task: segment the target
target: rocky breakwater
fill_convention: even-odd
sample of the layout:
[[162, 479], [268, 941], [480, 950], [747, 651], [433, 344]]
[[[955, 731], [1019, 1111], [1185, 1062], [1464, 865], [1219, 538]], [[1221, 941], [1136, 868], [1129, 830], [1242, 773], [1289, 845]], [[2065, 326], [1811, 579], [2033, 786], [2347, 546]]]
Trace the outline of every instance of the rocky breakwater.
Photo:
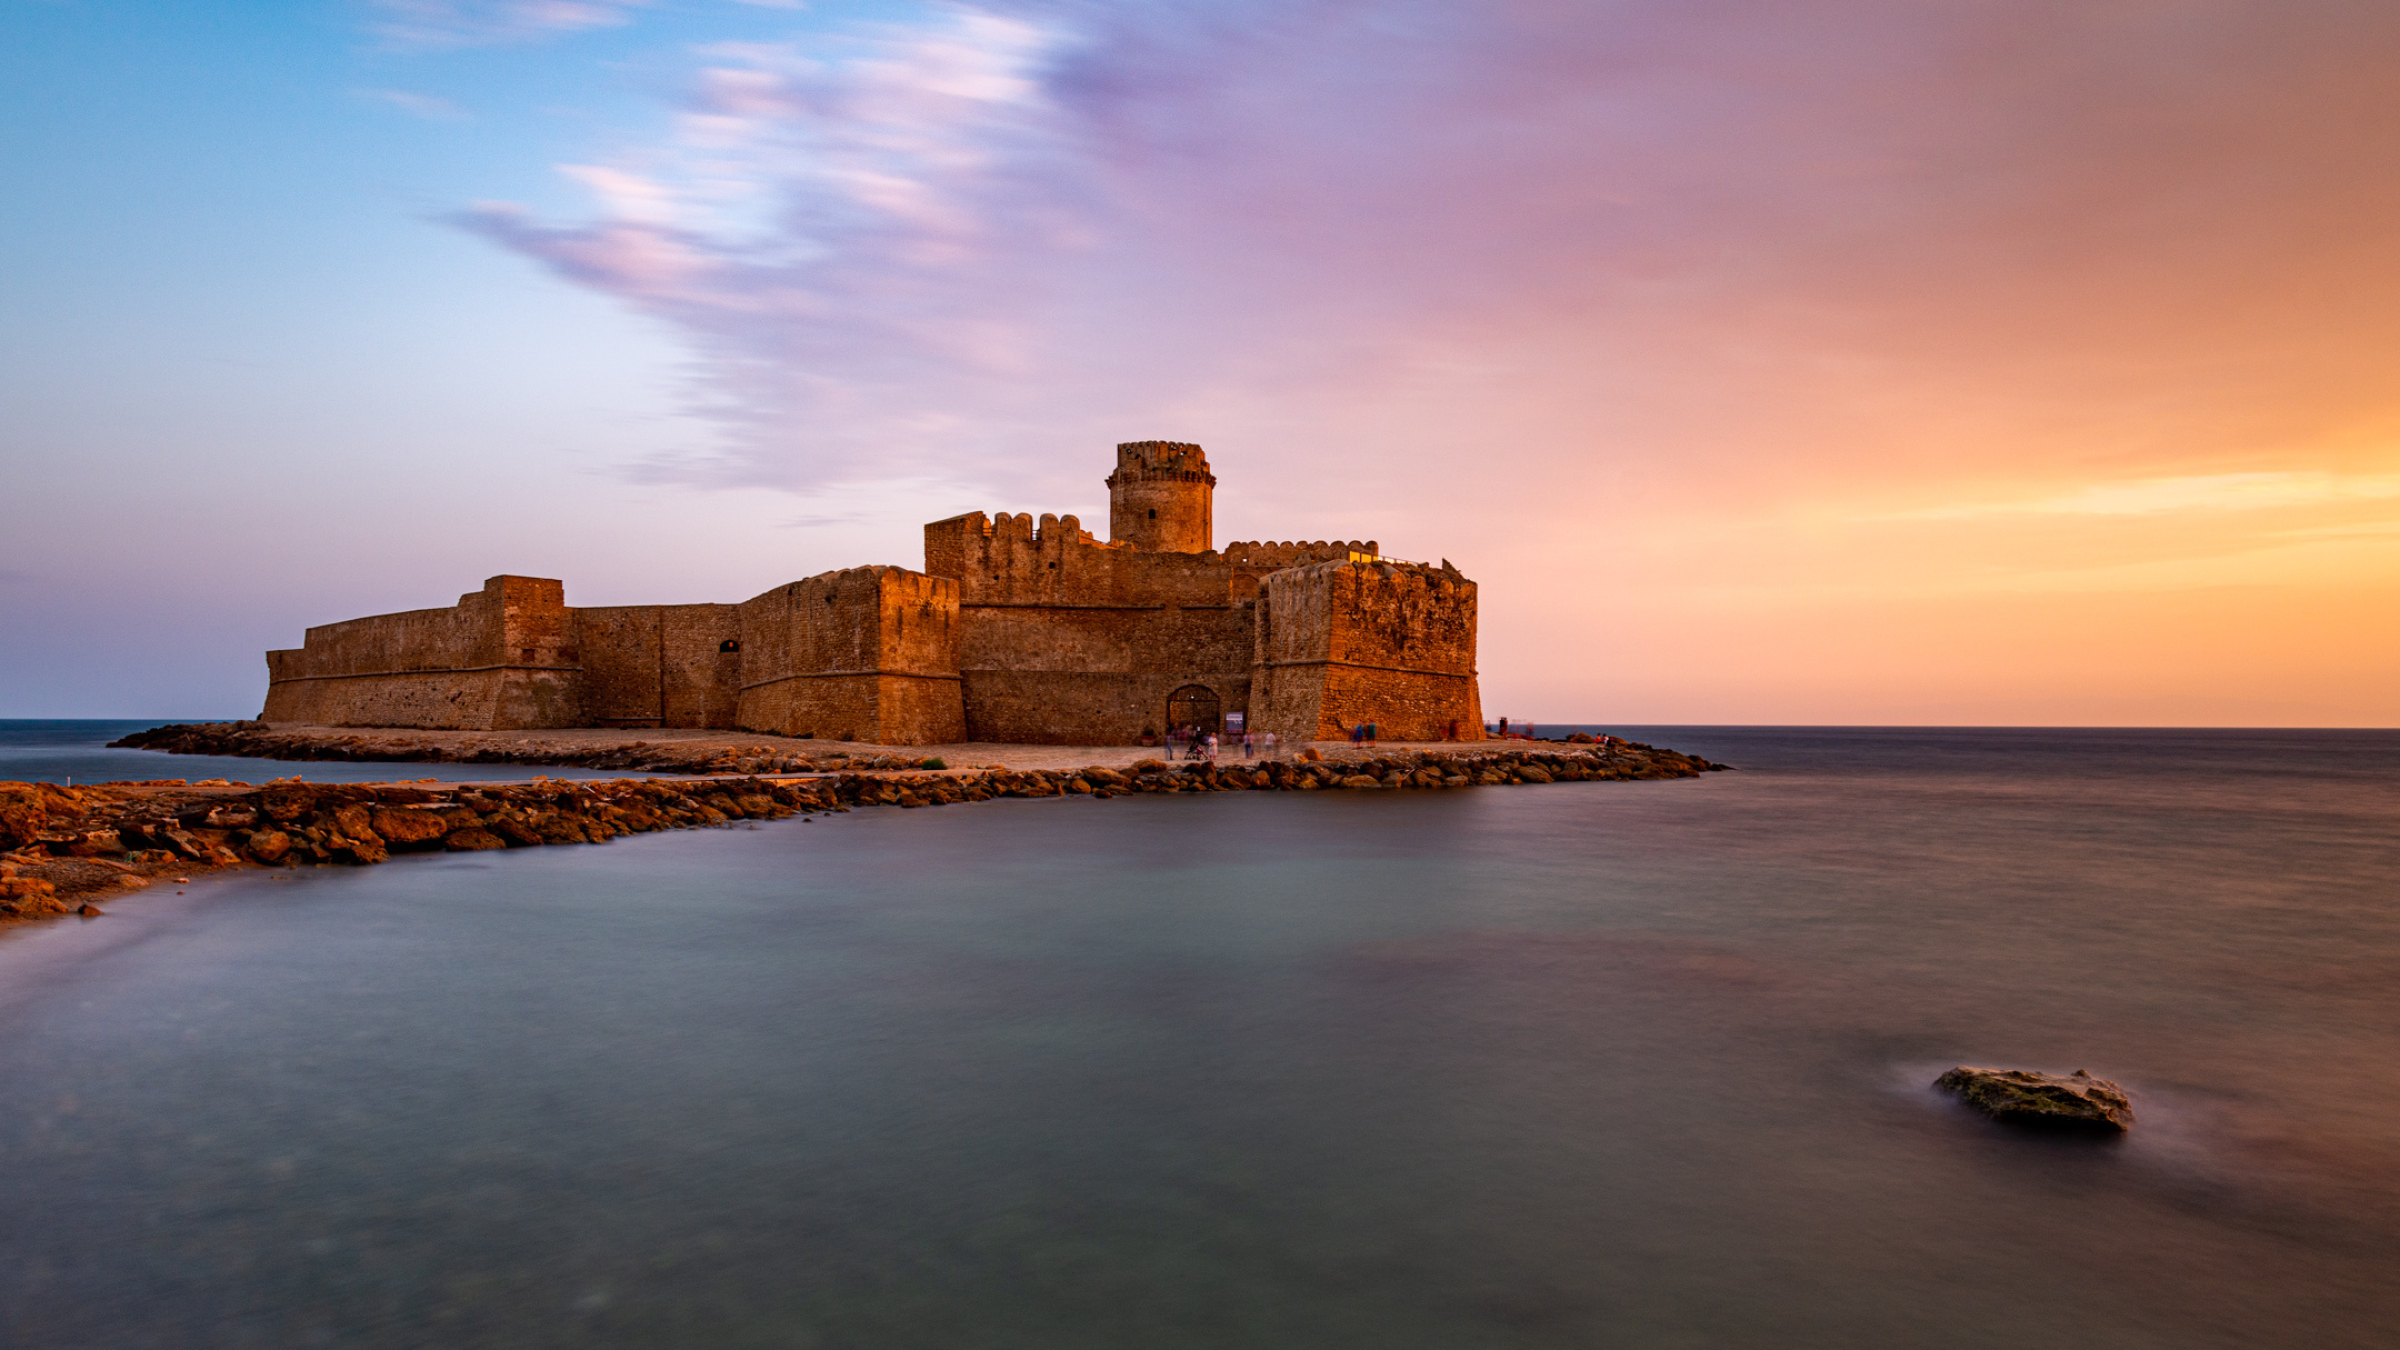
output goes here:
[[431, 788], [412, 785], [273, 783], [262, 789], [197, 787], [167, 782], [68, 789], [46, 784], [0, 784], [0, 917], [15, 920], [91, 911], [96, 897], [175, 874], [211, 868], [379, 863], [411, 851], [470, 851], [605, 841], [622, 835], [842, 809], [828, 779], [785, 782], [737, 779], [671, 784], [631, 780], [547, 781], [524, 785]]
[[836, 780], [839, 799], [850, 804], [928, 806], [1012, 796], [1084, 795], [1102, 798], [1124, 794], [1233, 791], [1436, 790], [1519, 784], [1688, 778], [1727, 767], [1670, 750], [1618, 742], [1608, 746], [1574, 747], [1551, 751], [1519, 749], [1480, 753], [1425, 752], [1207, 764], [1144, 759], [1119, 770], [1096, 765], [1076, 770], [1010, 770], [999, 766], [961, 774], [844, 776]]
[[176, 754], [268, 759], [292, 762], [399, 762], [509, 764], [647, 773], [700, 775], [809, 773], [840, 770], [939, 767], [939, 762], [908, 755], [855, 756], [839, 751], [807, 752], [755, 746], [731, 747], [670, 741], [594, 745], [538, 734], [482, 734], [432, 741], [421, 735], [368, 731], [278, 730], [263, 721], [165, 724], [111, 741], [111, 748], [144, 749]]
[[1620, 742], [1549, 749], [1406, 753], [1211, 764], [1140, 760], [1122, 770], [1096, 765], [1074, 770], [948, 769], [837, 773], [804, 778], [540, 780], [530, 784], [314, 784], [286, 778], [261, 787], [162, 780], [71, 789], [48, 784], [0, 783], [0, 920], [98, 912], [92, 902], [103, 894], [206, 868], [376, 864], [406, 852], [490, 850], [601, 842], [625, 835], [873, 806], [929, 807], [1013, 797], [1112, 797], [1136, 792], [1447, 790], [1504, 785], [1687, 778], [1725, 767], [1674, 751]]

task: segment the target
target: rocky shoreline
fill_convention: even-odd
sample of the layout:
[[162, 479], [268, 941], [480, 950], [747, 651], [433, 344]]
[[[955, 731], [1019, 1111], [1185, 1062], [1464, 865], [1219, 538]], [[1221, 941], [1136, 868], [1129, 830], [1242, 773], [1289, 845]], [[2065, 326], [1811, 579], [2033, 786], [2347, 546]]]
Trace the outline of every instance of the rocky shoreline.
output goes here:
[[917, 765], [779, 778], [749, 774], [698, 779], [537, 779], [530, 783], [311, 783], [285, 778], [257, 788], [218, 781], [157, 780], [68, 788], [50, 784], [0, 783], [0, 921], [98, 913], [97, 898], [203, 869], [381, 863], [397, 853], [488, 850], [608, 841], [623, 835], [846, 811], [863, 806], [928, 807], [1009, 798], [1231, 791], [1446, 790], [1499, 785], [1688, 778], [1727, 767], [1669, 750], [1615, 740], [1587, 745], [1349, 755], [1213, 765], [1141, 759], [1121, 769], [930, 769]]

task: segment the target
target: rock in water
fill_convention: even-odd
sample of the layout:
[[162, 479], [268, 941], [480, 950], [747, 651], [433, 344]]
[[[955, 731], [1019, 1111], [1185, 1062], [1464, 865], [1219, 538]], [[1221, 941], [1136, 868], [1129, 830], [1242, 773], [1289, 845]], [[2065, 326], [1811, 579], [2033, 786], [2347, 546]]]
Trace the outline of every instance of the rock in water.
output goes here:
[[2084, 1069], [2064, 1077], [2022, 1070], [1998, 1070], [1961, 1066], [1942, 1073], [1933, 1086], [1952, 1093], [1997, 1120], [2013, 1124], [2107, 1132], [2124, 1132], [2136, 1119], [2127, 1093], [2116, 1083], [2092, 1077]]

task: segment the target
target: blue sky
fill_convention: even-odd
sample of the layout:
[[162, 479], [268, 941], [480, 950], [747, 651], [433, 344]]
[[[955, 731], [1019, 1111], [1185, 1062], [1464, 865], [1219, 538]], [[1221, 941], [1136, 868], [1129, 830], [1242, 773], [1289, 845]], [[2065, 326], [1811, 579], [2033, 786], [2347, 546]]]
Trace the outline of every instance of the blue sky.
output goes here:
[[571, 604], [735, 599], [839, 565], [919, 561], [919, 523], [971, 509], [1098, 513], [1113, 441], [1198, 439], [1219, 468], [1221, 540], [1369, 537], [1403, 558], [1450, 558], [1482, 583], [1487, 709], [1552, 720], [2394, 725], [2400, 713], [2400, 392], [2389, 373], [2400, 315], [2400, 10], [2344, 0], [1923, 6], [1898, 0], [1084, 2], [751, 5], [729, 0], [350, 0], [322, 4], [0, 0], [0, 716], [231, 716], [256, 709], [266, 647], [295, 645], [309, 623], [445, 603], [502, 570], [565, 578]]
[[[761, 588], [771, 583], [788, 504], [628, 485], [613, 465], [709, 444], [714, 428], [683, 412], [682, 351], [655, 323], [552, 280], [448, 219], [481, 197], [564, 211], [579, 202], [553, 166], [659, 116], [639, 58], [663, 42], [657, 31], [442, 50], [406, 49], [377, 34], [374, 8], [315, 4], [9, 3], [0, 56], [0, 169], [15, 186], [0, 224], [0, 398], [6, 417], [8, 611], [20, 636], [1, 660], [9, 713], [223, 714], [255, 703], [261, 648], [295, 643], [301, 626], [357, 611], [439, 604], [497, 570], [565, 572], [636, 600], [716, 592], [746, 554]], [[789, 27], [795, 15], [725, 5], [728, 24]], [[663, 537], [636, 560], [625, 540], [653, 528]]]

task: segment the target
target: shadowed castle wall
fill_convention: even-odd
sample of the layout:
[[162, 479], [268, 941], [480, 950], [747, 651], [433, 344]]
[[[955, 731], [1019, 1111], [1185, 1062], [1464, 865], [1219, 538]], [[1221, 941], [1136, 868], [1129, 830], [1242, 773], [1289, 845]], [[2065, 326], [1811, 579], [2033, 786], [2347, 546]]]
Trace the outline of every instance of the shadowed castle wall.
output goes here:
[[739, 606], [741, 665], [737, 724], [744, 730], [894, 744], [948, 743], [966, 737], [958, 663], [959, 614], [957, 582], [896, 567], [876, 566], [825, 573], [765, 593]]
[[1382, 738], [1396, 740], [1483, 739], [1483, 725], [1475, 663], [1478, 588], [1454, 569], [1380, 560], [1375, 562], [1328, 562], [1278, 571], [1267, 578], [1256, 630], [1258, 727], [1292, 740], [1334, 739], [1361, 722], [1375, 723]]
[[570, 611], [585, 675], [586, 708], [591, 725], [623, 727], [673, 727], [729, 729], [735, 726], [742, 664], [738, 607], [729, 603], [575, 608]]

